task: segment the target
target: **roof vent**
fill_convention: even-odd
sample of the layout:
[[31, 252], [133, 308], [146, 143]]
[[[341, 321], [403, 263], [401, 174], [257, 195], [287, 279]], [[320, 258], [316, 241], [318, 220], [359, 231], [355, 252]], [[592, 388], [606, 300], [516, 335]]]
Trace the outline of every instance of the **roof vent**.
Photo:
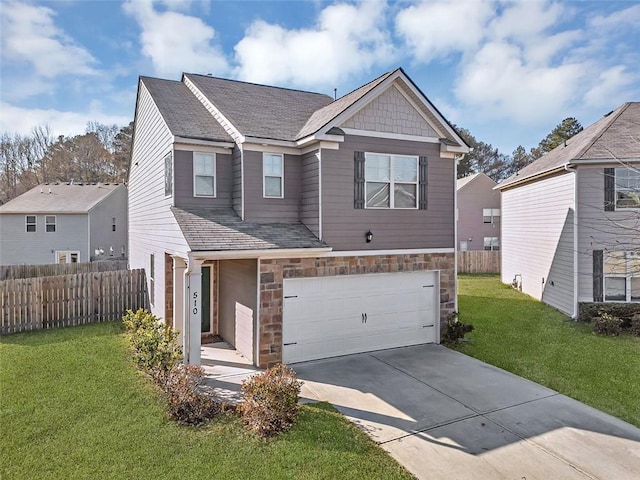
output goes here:
[[51, 188], [50, 189], [49, 187], [48, 194], [51, 194], [52, 193]]
[[41, 194], [44, 193], [43, 190], [43, 188], [41, 188], [40, 191]]
[[615, 111], [613, 110], [604, 115], [604, 117], [608, 117], [610, 115]]

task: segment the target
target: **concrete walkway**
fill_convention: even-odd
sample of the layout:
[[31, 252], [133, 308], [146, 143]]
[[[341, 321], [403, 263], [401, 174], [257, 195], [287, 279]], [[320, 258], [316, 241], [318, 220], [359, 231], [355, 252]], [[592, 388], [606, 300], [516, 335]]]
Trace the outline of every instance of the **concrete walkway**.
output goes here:
[[328, 401], [366, 432], [398, 461], [420, 479], [597, 479], [638, 480], [640, 476], [640, 429], [544, 387], [439, 345], [424, 345], [349, 356], [294, 365], [299, 378], [305, 382], [301, 395], [307, 399]]

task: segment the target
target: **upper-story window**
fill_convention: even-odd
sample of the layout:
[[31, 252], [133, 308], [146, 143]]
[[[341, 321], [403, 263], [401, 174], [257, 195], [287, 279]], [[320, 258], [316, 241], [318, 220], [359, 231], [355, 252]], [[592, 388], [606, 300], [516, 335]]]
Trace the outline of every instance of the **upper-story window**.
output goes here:
[[490, 209], [486, 208], [484, 209], [483, 210], [483, 223], [488, 224], [494, 224], [500, 221], [500, 209]]
[[640, 252], [624, 251], [606, 252], [604, 256], [604, 287], [605, 301], [640, 302]]
[[640, 208], [640, 169], [629, 167], [627, 168], [615, 168], [615, 195], [616, 209], [629, 208]]
[[414, 209], [418, 207], [417, 202], [418, 176], [418, 157], [414, 156], [365, 153], [365, 176], [366, 208]]
[[116, 218], [114, 217], [112, 217], [112, 232], [116, 232]]
[[26, 227], [26, 232], [36, 232], [36, 216], [34, 215], [27, 215], [26, 217], [25, 215]]
[[216, 193], [216, 157], [214, 153], [203, 153], [195, 152], [193, 158], [194, 186], [194, 196], [215, 197]]
[[48, 232], [56, 232], [56, 216], [54, 215], [48, 215], [46, 216], [45, 217], [45, 231]]
[[263, 156], [263, 196], [270, 198], [284, 198], [284, 157], [282, 154], [264, 153]]
[[165, 156], [164, 161], [164, 191], [166, 197], [171, 196], [173, 192], [173, 155], [174, 154], [170, 153]]

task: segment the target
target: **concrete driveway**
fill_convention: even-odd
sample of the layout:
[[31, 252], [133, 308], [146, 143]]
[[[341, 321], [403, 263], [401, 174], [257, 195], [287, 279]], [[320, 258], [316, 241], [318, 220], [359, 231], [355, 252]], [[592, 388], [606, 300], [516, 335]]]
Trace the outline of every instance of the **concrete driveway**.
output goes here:
[[640, 479], [640, 429], [544, 387], [439, 345], [422, 345], [297, 364], [293, 366], [304, 385], [301, 394], [307, 399], [328, 401], [365, 431], [400, 463], [419, 478], [438, 479], [634, 479]]

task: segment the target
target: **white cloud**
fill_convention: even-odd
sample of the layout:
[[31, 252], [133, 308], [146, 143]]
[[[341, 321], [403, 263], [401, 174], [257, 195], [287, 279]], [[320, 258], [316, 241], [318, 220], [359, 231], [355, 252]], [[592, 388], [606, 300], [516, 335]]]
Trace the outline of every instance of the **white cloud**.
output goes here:
[[3, 4], [1, 26], [2, 34], [2, 60], [31, 65], [37, 75], [48, 78], [64, 75], [92, 75], [97, 73], [93, 66], [96, 62], [93, 56], [84, 48], [78, 45], [62, 30], [55, 25], [54, 20], [55, 12], [47, 7], [39, 6], [16, 2]]
[[630, 25], [637, 29], [638, 25], [640, 22], [640, 5], [635, 5], [626, 9], [614, 12], [608, 16], [604, 15], [596, 15], [590, 22], [591, 25], [598, 28], [617, 29], [625, 25]]
[[238, 64], [236, 75], [241, 79], [260, 83], [293, 84], [306, 87], [334, 85], [357, 73], [367, 71], [373, 67], [390, 63], [394, 57], [393, 44], [386, 26], [385, 12], [386, 4], [382, 2], [363, 2], [356, 5], [344, 4], [331, 5], [322, 10], [315, 27], [304, 29], [288, 29], [259, 20], [253, 22], [247, 29], [244, 38], [234, 47]]
[[[176, 77], [182, 72], [187, 71], [198, 73], [212, 73], [218, 75], [227, 73], [229, 68], [227, 61], [221, 49], [215, 42], [216, 31], [199, 18], [170, 10], [161, 12], [156, 10], [151, 0], [129, 0], [123, 7], [125, 12], [135, 18], [142, 30], [140, 37], [143, 54], [151, 59], [156, 74], [165, 77]], [[165, 0], [163, 4], [169, 8], [188, 8], [187, 4], [169, 0]]]
[[[629, 73], [624, 65], [618, 65], [604, 71], [599, 74], [595, 83], [584, 95], [584, 100], [587, 106], [592, 107], [608, 107], [621, 104], [632, 99], [628, 96], [630, 87], [636, 82], [640, 81], [640, 75]], [[637, 85], [635, 93], [638, 92]]]

